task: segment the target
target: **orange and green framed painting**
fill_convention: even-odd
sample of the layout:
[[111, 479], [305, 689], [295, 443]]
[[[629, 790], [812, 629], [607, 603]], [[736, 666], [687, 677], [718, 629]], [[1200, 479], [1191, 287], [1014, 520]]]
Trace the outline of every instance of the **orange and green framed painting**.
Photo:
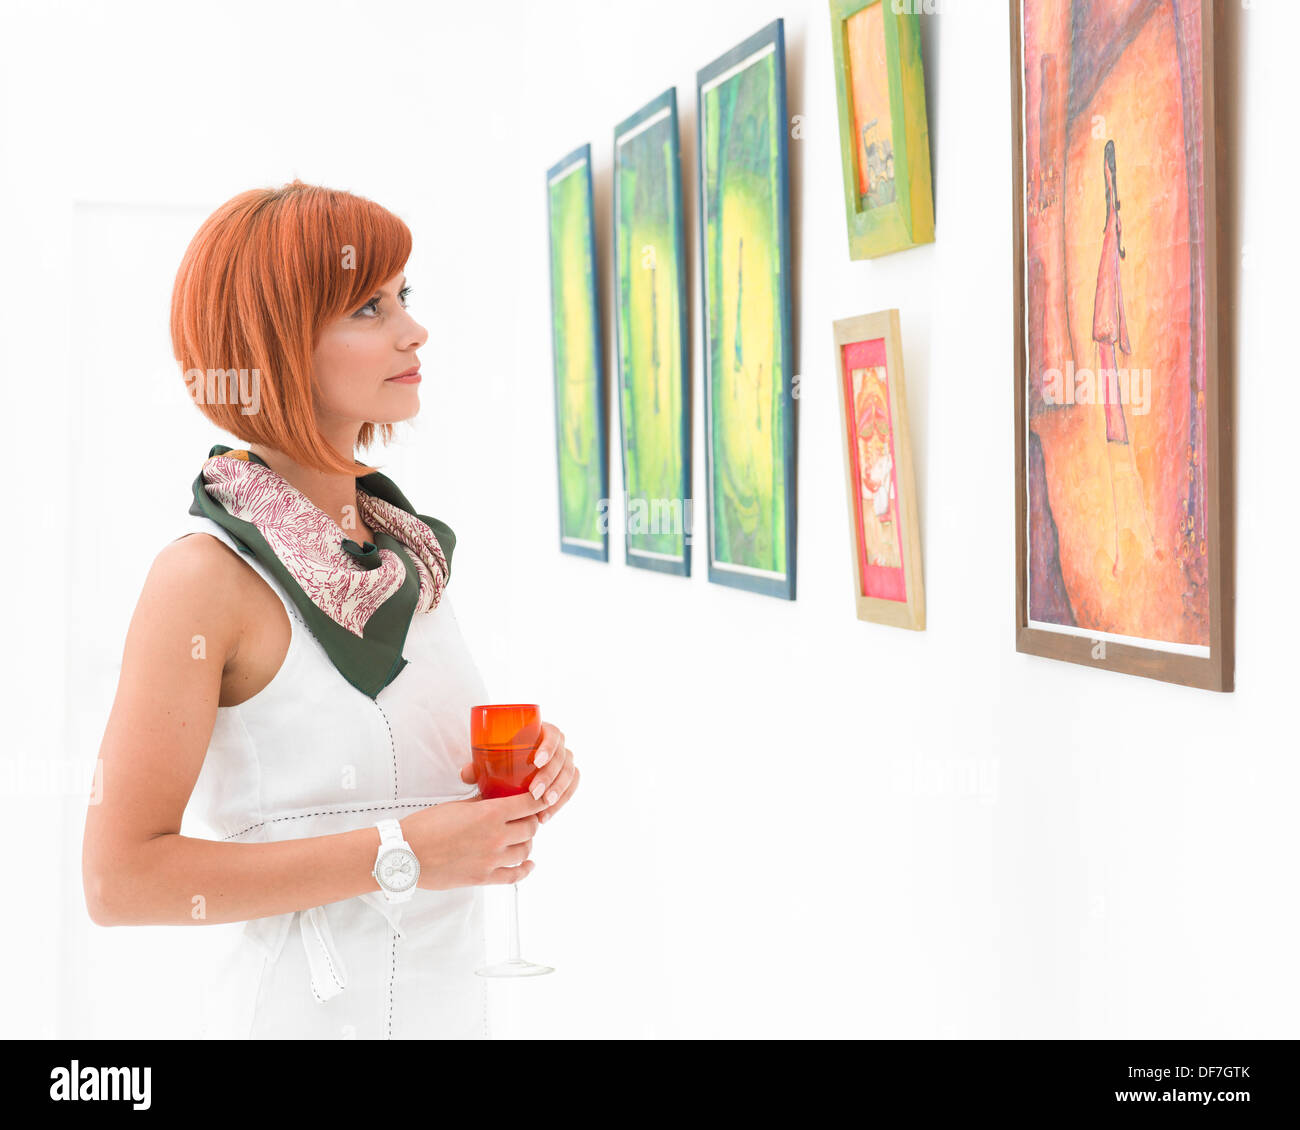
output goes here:
[[1015, 291], [1016, 637], [1018, 651], [1201, 688], [1230, 692], [1233, 686], [1233, 584], [1229, 334], [1231, 310], [1216, 271], [1220, 256], [1212, 12], [1210, 1], [1011, 0]]
[[917, 8], [890, 0], [829, 0], [845, 208], [851, 259], [873, 258], [931, 242], [935, 239], [928, 128]]

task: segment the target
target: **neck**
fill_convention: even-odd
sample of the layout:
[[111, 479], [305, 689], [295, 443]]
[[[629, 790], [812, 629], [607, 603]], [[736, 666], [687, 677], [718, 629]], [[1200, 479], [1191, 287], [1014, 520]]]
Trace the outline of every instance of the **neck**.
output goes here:
[[337, 523], [350, 536], [359, 541], [358, 533], [364, 528], [358, 503], [355, 476], [326, 473], [302, 466], [280, 451], [258, 444], [249, 444], [248, 450], [259, 457], [277, 474]]

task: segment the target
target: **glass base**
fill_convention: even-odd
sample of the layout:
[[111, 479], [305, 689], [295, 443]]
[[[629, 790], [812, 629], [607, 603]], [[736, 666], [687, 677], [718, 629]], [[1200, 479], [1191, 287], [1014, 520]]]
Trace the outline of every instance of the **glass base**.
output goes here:
[[554, 972], [554, 968], [518, 959], [514, 959], [486, 966], [475, 970], [476, 974], [483, 977], [506, 978], [538, 976]]

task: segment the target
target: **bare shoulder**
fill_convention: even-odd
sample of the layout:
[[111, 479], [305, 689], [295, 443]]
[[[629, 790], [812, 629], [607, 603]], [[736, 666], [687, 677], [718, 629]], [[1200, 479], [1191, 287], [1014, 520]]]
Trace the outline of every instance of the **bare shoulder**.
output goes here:
[[251, 570], [239, 560], [235, 550], [215, 536], [197, 532], [173, 541], [159, 551], [146, 578], [137, 609], [137, 616], [147, 607], [150, 617], [161, 617], [175, 631], [194, 626], [206, 627], [205, 640], [216, 645], [222, 659], [227, 660], [236, 652], [240, 634], [239, 608], [246, 593]]
[[[236, 564], [238, 556], [235, 550], [215, 534], [195, 531], [191, 534], [184, 535], [164, 545], [159, 551], [156, 559], [183, 560], [193, 557], [195, 565], [208, 561], [213, 569], [219, 570]], [[229, 571], [234, 575], [235, 571], [232, 567]]]
[[159, 550], [155, 562], [163, 562], [169, 567], [173, 562], [184, 568], [202, 570], [212, 580], [224, 575], [236, 582], [247, 570], [235, 549], [214, 534], [196, 531], [170, 542]]

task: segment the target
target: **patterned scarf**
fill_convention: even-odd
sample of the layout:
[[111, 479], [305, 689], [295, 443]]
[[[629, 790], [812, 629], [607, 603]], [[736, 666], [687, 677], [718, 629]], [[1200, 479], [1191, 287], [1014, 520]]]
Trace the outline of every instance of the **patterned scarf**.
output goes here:
[[249, 450], [236, 450], [214, 444], [195, 481], [189, 513], [212, 519], [233, 535], [241, 550], [265, 564], [293, 600], [307, 624], [346, 680], [372, 699], [405, 667], [402, 649], [413, 615], [435, 610], [449, 581], [455, 534], [444, 522], [417, 513], [391, 479], [377, 472], [356, 478], [360, 519], [375, 532], [376, 542], [357, 543], [330, 517]]

